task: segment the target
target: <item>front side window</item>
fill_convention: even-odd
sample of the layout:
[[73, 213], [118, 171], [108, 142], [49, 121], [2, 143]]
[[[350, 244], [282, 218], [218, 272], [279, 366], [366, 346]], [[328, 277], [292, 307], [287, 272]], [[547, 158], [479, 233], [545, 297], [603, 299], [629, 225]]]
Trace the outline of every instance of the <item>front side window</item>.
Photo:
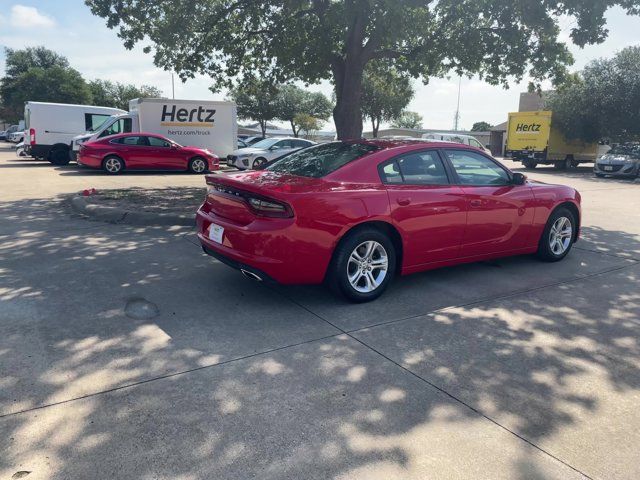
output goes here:
[[382, 179], [384, 183], [403, 183], [411, 185], [445, 185], [449, 183], [445, 168], [443, 163], [436, 151], [427, 151], [423, 152], [412, 152], [401, 156], [397, 158], [390, 164], [384, 165], [382, 171]]
[[376, 145], [364, 143], [333, 142], [310, 147], [296, 151], [277, 160], [265, 168], [264, 170], [287, 174], [306, 177], [319, 178], [325, 176], [352, 161], [362, 157], [379, 149]]
[[445, 152], [458, 176], [461, 184], [466, 185], [504, 185], [510, 183], [510, 178], [506, 170], [488, 158], [480, 154], [471, 151], [447, 149]]
[[153, 137], [149, 136], [150, 137], [146, 137], [148, 141], [150, 146], [155, 147], [159, 147], [168, 148], [170, 147], [170, 143], [162, 139], [157, 137]]
[[471, 146], [478, 148], [482, 148], [482, 146], [477, 140], [473, 139], [469, 139], [469, 142]]

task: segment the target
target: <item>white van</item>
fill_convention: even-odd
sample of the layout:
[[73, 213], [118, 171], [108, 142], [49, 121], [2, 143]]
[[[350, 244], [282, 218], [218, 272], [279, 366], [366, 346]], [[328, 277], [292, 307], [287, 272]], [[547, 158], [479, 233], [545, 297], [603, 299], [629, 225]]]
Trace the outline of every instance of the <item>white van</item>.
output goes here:
[[426, 133], [422, 135], [423, 140], [424, 139], [446, 141], [450, 142], [459, 143], [470, 146], [478, 148], [484, 151], [485, 153], [490, 154], [490, 151], [478, 141], [475, 137], [468, 135], [461, 134], [456, 132], [452, 132], [450, 133]]
[[25, 141], [27, 153], [33, 157], [46, 159], [57, 166], [67, 164], [70, 160], [71, 142], [74, 137], [81, 133], [94, 130], [113, 115], [125, 113], [122, 109], [106, 107], [28, 101], [25, 105]]
[[114, 116], [93, 133], [73, 138], [73, 148], [76, 153], [82, 143], [93, 141], [106, 136], [121, 133], [139, 132], [160, 134], [182, 145], [208, 149], [221, 158], [237, 149], [237, 117], [235, 102], [218, 101], [176, 100], [151, 98], [132, 99], [129, 104], [129, 112]]

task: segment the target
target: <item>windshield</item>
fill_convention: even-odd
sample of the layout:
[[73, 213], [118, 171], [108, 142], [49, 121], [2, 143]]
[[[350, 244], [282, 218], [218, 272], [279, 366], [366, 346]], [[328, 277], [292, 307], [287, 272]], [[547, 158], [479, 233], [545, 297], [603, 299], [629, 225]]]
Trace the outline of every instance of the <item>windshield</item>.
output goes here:
[[608, 154], [619, 155], [628, 155], [637, 157], [640, 156], [640, 144], [624, 144], [615, 146], [609, 150]]
[[336, 170], [354, 160], [379, 149], [376, 145], [357, 143], [332, 142], [299, 150], [276, 161], [265, 168], [265, 170], [305, 177], [320, 178]]
[[276, 138], [268, 138], [270, 139], [265, 139], [255, 143], [251, 146], [254, 148], [265, 149], [271, 148], [270, 147], [282, 139]]
[[102, 115], [97, 115], [92, 118], [93, 121], [91, 125], [88, 129], [87, 131], [90, 132], [95, 132], [100, 130], [107, 121], [109, 121], [115, 117], [116, 116], [105, 116], [104, 115], [104, 119], [103, 119], [99, 117], [103, 117]]

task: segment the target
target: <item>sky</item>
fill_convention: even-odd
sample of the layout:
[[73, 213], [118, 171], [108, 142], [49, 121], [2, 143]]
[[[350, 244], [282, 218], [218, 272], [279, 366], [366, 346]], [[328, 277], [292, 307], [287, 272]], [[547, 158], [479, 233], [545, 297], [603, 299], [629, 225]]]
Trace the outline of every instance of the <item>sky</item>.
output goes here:
[[[151, 55], [144, 54], [141, 46], [127, 51], [114, 31], [108, 29], [103, 19], [93, 16], [82, 0], [64, 0], [16, 1], [0, 0], [0, 77], [4, 68], [4, 46], [16, 49], [32, 46], [43, 45], [67, 57], [73, 67], [80, 71], [86, 79], [105, 79], [138, 85], [149, 84], [160, 88], [167, 97], [171, 97], [171, 74], [154, 66]], [[463, 78], [461, 84], [460, 127], [469, 129], [474, 122], [481, 121], [497, 124], [506, 121], [507, 113], [518, 109], [519, 92], [526, 91], [528, 82], [512, 83], [508, 90], [486, 84], [477, 78]], [[423, 127], [433, 129], [449, 129], [453, 127], [458, 88], [458, 77], [431, 80], [427, 86], [417, 79], [414, 83], [416, 94], [408, 109], [420, 113], [423, 118]], [[628, 17], [622, 9], [614, 8], [607, 13], [607, 25], [611, 33], [604, 43], [581, 49], [568, 42], [576, 61], [571, 70], [579, 70], [594, 58], [609, 57], [626, 46], [640, 45], [640, 17]], [[208, 88], [211, 82], [203, 76], [181, 83], [176, 75], [175, 82], [175, 98], [206, 100], [223, 99], [224, 93], [213, 94]], [[326, 82], [320, 85], [312, 85], [308, 89], [323, 92], [330, 97], [332, 87]], [[561, 21], [563, 40], [568, 40], [571, 19]], [[325, 129], [333, 130], [333, 122], [325, 124]]]

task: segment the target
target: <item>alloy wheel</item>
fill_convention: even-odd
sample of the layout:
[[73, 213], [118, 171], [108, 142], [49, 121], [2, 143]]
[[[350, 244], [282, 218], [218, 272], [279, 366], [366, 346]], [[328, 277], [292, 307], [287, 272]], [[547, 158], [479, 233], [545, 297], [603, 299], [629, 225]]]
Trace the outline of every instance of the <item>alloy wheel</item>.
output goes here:
[[121, 167], [121, 163], [118, 159], [112, 158], [110, 158], [106, 160], [105, 165], [106, 170], [111, 173], [116, 173], [120, 171]]
[[206, 169], [206, 165], [204, 161], [204, 160], [197, 158], [192, 161], [192, 170], [196, 173], [201, 173], [205, 171]]
[[570, 247], [572, 236], [572, 227], [571, 220], [566, 217], [562, 216], [557, 218], [551, 228], [549, 235], [549, 246], [554, 255], [561, 255]]
[[387, 253], [385, 249], [379, 242], [369, 240], [359, 244], [352, 252], [347, 263], [347, 273], [348, 279], [352, 287], [357, 291], [361, 293], [370, 293], [377, 289], [383, 282], [388, 272], [389, 261]]

